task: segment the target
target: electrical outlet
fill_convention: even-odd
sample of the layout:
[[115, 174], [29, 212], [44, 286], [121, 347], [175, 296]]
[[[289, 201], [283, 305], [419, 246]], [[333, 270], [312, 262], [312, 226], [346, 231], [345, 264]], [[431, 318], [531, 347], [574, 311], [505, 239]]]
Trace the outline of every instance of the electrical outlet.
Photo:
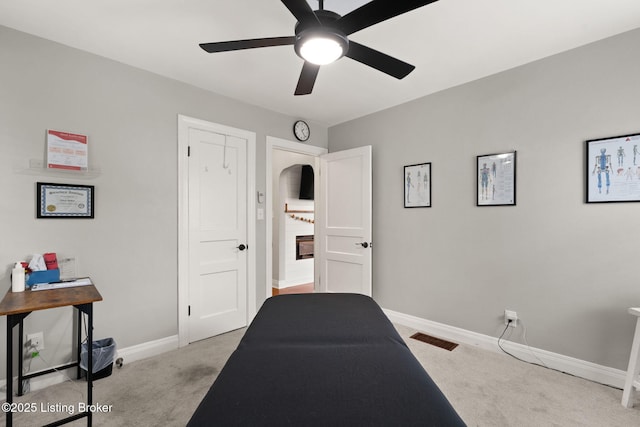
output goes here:
[[505, 324], [515, 328], [516, 327], [518, 326], [518, 317], [516, 311], [506, 310], [504, 312], [504, 318]]
[[38, 333], [28, 334], [27, 337], [27, 344], [30, 348], [35, 349], [38, 351], [44, 350], [45, 346], [44, 345], [44, 341], [43, 332], [36, 332]]

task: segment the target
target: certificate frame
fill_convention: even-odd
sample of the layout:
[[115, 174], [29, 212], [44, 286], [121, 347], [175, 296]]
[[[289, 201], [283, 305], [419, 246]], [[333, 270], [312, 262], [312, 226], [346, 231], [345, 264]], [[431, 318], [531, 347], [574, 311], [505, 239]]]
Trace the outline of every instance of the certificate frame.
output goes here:
[[76, 171], [88, 171], [88, 139], [87, 135], [77, 134], [49, 129], [47, 131], [47, 168]]
[[485, 206], [516, 206], [516, 151], [485, 155], [481, 155], [477, 156], [476, 170], [476, 205], [480, 207]]
[[588, 203], [640, 202], [640, 133], [589, 140], [586, 141], [585, 178], [585, 200]]
[[37, 218], [77, 218], [94, 219], [94, 211], [95, 187], [90, 185], [79, 185], [37, 182], [36, 196]]
[[427, 208], [432, 206], [431, 190], [432, 176], [431, 162], [404, 166], [404, 181], [403, 185], [404, 199], [404, 208]]

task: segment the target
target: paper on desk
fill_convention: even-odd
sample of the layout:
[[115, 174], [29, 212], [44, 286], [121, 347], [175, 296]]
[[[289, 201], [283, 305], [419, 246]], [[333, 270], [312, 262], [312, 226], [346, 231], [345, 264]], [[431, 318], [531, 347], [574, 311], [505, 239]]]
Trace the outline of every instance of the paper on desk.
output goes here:
[[75, 287], [91, 285], [93, 284], [90, 278], [82, 278], [78, 279], [69, 281], [35, 284], [31, 287], [31, 291], [36, 291], [57, 289]]

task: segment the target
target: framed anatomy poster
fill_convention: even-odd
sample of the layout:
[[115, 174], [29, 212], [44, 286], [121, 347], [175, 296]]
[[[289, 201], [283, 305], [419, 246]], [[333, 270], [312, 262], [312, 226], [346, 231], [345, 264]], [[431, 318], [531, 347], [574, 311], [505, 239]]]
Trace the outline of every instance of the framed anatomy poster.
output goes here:
[[586, 141], [586, 203], [617, 202], [640, 202], [640, 134], [629, 135], [591, 140]]
[[511, 152], [477, 156], [477, 206], [512, 206], [516, 205], [516, 152]]
[[404, 167], [404, 208], [425, 207], [431, 207], [431, 163], [424, 163], [420, 164], [410, 165]]

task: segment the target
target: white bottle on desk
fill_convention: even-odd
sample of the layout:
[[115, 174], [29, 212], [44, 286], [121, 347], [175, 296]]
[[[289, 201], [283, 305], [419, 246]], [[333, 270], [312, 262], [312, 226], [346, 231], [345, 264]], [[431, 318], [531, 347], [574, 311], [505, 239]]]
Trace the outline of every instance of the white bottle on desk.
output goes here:
[[14, 267], [12, 271], [12, 292], [23, 292], [25, 289], [25, 272], [24, 268], [20, 262], [17, 262]]

